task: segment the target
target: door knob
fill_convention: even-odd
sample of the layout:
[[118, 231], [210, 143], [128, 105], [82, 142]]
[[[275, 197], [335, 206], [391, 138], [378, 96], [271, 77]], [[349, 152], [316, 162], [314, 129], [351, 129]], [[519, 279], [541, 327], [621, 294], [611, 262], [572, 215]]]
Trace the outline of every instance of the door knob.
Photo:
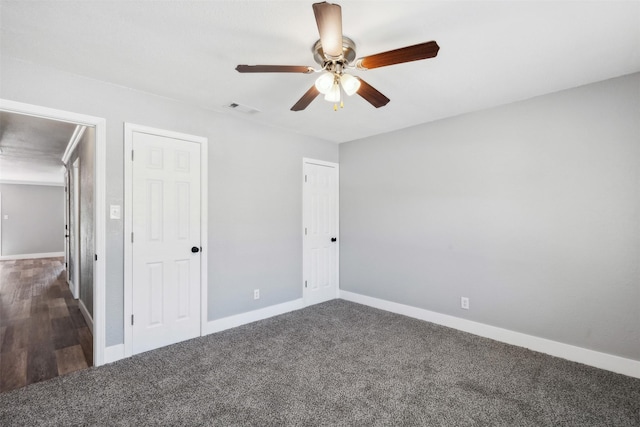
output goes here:
[[332, 237], [331, 240], [331, 242], [336, 242], [337, 240], [337, 238], [336, 237]]
[[193, 253], [197, 253], [201, 250], [199, 248], [194, 246], [194, 247], [191, 248], [191, 252]]

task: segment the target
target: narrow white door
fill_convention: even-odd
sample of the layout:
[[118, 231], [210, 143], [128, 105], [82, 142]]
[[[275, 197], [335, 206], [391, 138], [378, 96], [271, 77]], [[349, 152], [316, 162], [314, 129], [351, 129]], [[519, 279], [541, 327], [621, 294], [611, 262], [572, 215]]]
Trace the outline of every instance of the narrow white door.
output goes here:
[[140, 132], [134, 132], [132, 138], [133, 155], [132, 181], [132, 350], [134, 354], [157, 348], [195, 337], [200, 335], [200, 150], [200, 144], [188, 141]]
[[65, 268], [67, 283], [71, 289], [71, 276], [70, 272], [71, 266], [70, 237], [70, 184], [69, 169], [65, 166], [64, 175], [65, 190], [64, 201], [64, 206], [65, 228], [64, 233], [65, 241], [64, 239], [65, 257]]
[[333, 163], [321, 162], [305, 159], [304, 164], [303, 201], [303, 257], [304, 299], [306, 305], [311, 305], [337, 298], [338, 292], [338, 165]]

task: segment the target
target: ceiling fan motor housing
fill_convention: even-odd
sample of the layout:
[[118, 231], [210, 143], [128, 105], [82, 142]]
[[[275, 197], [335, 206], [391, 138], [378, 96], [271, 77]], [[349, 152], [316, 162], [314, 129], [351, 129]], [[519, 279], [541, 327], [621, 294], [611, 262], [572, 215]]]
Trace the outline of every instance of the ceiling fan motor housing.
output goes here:
[[343, 35], [342, 40], [342, 55], [337, 59], [331, 59], [327, 56], [324, 53], [320, 39], [316, 41], [312, 48], [315, 61], [324, 68], [329, 68], [330, 64], [340, 64], [340, 68], [345, 64], [349, 64], [356, 59], [356, 47], [354, 42], [349, 38]]

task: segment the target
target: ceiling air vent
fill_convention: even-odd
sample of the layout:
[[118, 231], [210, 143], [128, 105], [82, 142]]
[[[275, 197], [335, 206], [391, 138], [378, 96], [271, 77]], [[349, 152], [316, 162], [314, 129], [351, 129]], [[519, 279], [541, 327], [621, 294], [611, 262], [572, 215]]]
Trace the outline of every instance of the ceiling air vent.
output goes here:
[[241, 113], [250, 114], [258, 113], [260, 111], [256, 109], [255, 108], [240, 104], [236, 103], [231, 103], [225, 106], [225, 107]]

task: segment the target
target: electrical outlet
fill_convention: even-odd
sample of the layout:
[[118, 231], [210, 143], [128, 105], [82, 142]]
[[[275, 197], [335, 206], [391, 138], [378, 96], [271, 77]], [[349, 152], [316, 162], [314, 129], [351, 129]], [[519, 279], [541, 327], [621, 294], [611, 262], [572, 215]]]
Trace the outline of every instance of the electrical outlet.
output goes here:
[[255, 289], [254, 292], [254, 300], [256, 300], [260, 298], [260, 293], [259, 289]]
[[469, 308], [469, 298], [467, 297], [461, 297], [460, 301], [461, 305], [461, 308], [464, 309], [468, 310]]

